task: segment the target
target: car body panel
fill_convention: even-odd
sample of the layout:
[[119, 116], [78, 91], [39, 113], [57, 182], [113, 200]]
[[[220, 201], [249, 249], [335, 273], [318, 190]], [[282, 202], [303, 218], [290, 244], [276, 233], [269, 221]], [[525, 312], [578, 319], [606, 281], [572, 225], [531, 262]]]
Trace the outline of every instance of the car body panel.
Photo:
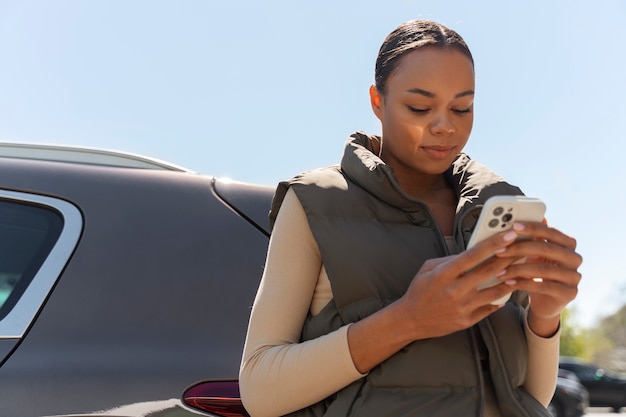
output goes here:
[[10, 354], [17, 345], [19, 341], [19, 339], [10, 338], [8, 339], [0, 339], [0, 363]]
[[259, 207], [267, 207], [267, 187], [251, 184], [236, 182], [226, 179], [214, 179], [214, 186], [216, 193], [221, 199], [240, 214], [255, 224], [268, 236], [270, 235], [269, 218], [269, 206], [267, 211], [260, 211]]
[[[213, 188], [214, 178], [189, 173], [10, 158], [0, 158], [0, 189], [60, 198], [79, 208], [85, 218], [80, 242], [54, 286], [34, 323], [18, 342], [4, 340], [1, 348], [8, 357], [0, 367], [0, 416], [84, 415], [134, 404], [178, 400], [186, 387], [206, 377], [236, 379], [250, 310], [263, 267], [268, 240], [267, 236], [248, 220], [268, 212], [273, 188], [255, 189], [256, 205], [245, 217], [217, 197]], [[198, 414], [177, 403], [182, 411], [175, 416]]]

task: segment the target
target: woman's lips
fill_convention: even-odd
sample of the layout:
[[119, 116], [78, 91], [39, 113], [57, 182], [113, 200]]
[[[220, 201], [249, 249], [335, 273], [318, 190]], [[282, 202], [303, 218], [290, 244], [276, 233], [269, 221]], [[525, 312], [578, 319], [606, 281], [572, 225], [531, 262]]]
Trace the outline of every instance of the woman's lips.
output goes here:
[[443, 159], [448, 157], [456, 150], [456, 146], [453, 145], [449, 146], [422, 146], [423, 151], [432, 157], [439, 159]]

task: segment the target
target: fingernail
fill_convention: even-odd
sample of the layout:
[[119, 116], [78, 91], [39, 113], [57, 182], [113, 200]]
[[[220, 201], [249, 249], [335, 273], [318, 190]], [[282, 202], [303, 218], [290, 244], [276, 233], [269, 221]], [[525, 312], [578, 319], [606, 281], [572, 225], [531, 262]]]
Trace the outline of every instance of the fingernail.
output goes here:
[[507, 271], [505, 268], [504, 270], [503, 270], [496, 274], [497, 278], [498, 277], [505, 275]]
[[516, 230], [521, 231], [525, 229], [525, 226], [523, 224], [519, 223], [514, 223], [513, 225], [513, 229]]
[[510, 279], [508, 280], [504, 280], [505, 284], [512, 286], [516, 284], [518, 282], [514, 279]]
[[513, 241], [517, 236], [517, 235], [515, 232], [511, 231], [504, 235], [504, 241], [507, 242]]

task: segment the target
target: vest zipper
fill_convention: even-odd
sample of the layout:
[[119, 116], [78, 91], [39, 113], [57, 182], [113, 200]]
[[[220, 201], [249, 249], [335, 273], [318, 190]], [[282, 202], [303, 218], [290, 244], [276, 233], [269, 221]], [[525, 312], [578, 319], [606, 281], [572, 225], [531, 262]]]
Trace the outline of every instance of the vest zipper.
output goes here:
[[[510, 379], [506, 373], [506, 369], [503, 365], [503, 360], [499, 349], [494, 349], [494, 352], [490, 351], [488, 352], [490, 359], [495, 358], [497, 359], [499, 367], [504, 374], [506, 392], [508, 396], [508, 401], [516, 406], [518, 410], [517, 415], [528, 417], [532, 417], [518, 400], [514, 392], [510, 382]], [[494, 330], [489, 320], [487, 319], [480, 322], [479, 325], [483, 327], [488, 333], [491, 338], [491, 343], [495, 345], [497, 344]], [[497, 388], [494, 383], [494, 387]]]
[[[447, 244], [446, 245], [445, 237], [436, 219], [433, 214], [428, 205], [420, 201], [420, 203], [423, 207], [432, 224], [431, 228], [434, 229], [440, 247], [444, 255], [442, 256], [446, 256], [450, 255]], [[411, 223], [420, 226], [409, 214], [408, 217]]]
[[476, 330], [476, 324], [468, 329], [470, 336], [471, 342], [471, 346], [474, 362], [475, 371], [478, 377], [479, 385], [479, 389], [480, 399], [478, 403], [478, 412], [477, 416], [483, 416], [485, 405], [484, 403], [485, 399], [485, 383], [482, 372], [482, 367], [480, 361], [480, 356], [477, 339]]

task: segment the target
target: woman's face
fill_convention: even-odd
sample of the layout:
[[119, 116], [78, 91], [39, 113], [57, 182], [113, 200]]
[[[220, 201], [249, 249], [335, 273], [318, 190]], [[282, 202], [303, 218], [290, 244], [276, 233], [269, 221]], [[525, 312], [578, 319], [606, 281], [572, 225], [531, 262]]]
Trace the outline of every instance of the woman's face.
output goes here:
[[385, 94], [381, 95], [374, 86], [370, 90], [372, 106], [382, 125], [382, 140], [381, 159], [392, 167], [397, 176], [412, 176], [416, 174], [441, 174], [448, 168], [456, 156], [464, 147], [469, 137], [473, 125], [474, 69], [471, 60], [461, 52], [453, 48], [424, 47], [404, 55], [396, 69], [387, 80]]

